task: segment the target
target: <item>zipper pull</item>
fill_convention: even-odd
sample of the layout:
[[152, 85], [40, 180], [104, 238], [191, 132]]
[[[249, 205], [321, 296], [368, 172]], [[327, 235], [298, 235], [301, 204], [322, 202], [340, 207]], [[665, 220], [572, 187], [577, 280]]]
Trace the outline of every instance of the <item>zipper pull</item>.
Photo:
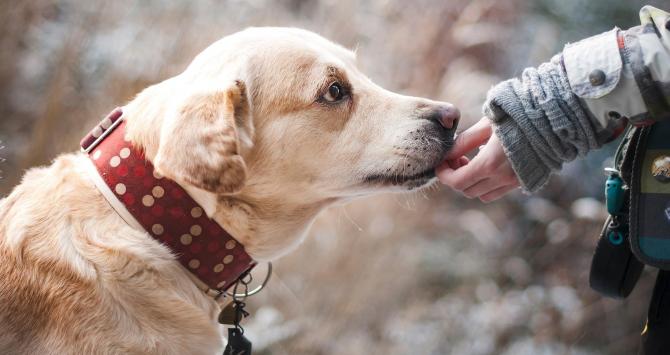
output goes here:
[[619, 170], [612, 168], [605, 168], [605, 171], [608, 175], [605, 186], [605, 190], [606, 202], [607, 210], [610, 215], [616, 215], [620, 213], [624, 202], [624, 184], [620, 174]]

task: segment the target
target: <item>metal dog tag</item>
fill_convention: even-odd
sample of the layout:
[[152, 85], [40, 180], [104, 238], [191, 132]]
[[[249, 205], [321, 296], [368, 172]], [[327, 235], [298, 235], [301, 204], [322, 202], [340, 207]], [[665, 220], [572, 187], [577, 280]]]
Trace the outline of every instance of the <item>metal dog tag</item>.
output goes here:
[[226, 325], [234, 325], [241, 319], [238, 319], [238, 313], [235, 306], [235, 302], [232, 302], [222, 309], [218, 317], [218, 323]]

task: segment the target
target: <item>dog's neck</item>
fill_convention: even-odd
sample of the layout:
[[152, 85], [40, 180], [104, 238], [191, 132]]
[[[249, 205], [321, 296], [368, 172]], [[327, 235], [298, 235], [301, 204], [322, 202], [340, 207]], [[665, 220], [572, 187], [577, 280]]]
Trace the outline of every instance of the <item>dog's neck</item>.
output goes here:
[[323, 201], [311, 203], [293, 201], [281, 196], [263, 195], [259, 194], [252, 188], [248, 188], [237, 194], [228, 196], [224, 195], [217, 195], [197, 189], [190, 189], [189, 193], [203, 206], [212, 206], [208, 214], [245, 246], [245, 250], [257, 261], [268, 261], [273, 260], [293, 250], [302, 240], [308, 228], [318, 214], [329, 202]]
[[[307, 230], [319, 212], [334, 201], [326, 199], [296, 199], [297, 194], [276, 191], [265, 186], [263, 182], [256, 181], [252, 170], [247, 185], [238, 193], [226, 195], [219, 195], [181, 183], [180, 184], [205, 211], [207, 215], [218, 223], [245, 247], [248, 254], [256, 261], [270, 261], [284, 255], [295, 248], [302, 240]], [[153, 163], [156, 153], [160, 136], [161, 118], [165, 113], [165, 105], [147, 104], [145, 97], [141, 94], [124, 108], [124, 116], [127, 122], [127, 135], [132, 143], [144, 150], [146, 158]], [[154, 90], [161, 89], [153, 86]]]

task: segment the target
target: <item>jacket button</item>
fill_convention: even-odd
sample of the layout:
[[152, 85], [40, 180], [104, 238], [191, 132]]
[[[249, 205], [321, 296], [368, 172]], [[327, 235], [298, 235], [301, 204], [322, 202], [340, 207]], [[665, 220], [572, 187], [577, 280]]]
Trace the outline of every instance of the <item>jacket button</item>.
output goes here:
[[605, 81], [606, 77], [605, 73], [601, 70], [597, 69], [592, 71], [589, 75], [589, 80], [592, 86], [598, 86], [602, 85]]
[[612, 119], [616, 120], [621, 118], [621, 114], [615, 111], [609, 111], [608, 114], [608, 116]]

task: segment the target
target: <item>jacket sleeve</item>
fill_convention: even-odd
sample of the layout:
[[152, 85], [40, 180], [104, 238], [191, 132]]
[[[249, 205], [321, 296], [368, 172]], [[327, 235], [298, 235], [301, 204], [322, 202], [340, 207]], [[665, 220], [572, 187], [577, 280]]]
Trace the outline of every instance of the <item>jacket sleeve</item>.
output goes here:
[[646, 6], [640, 10], [641, 25], [625, 31], [616, 29], [594, 37], [566, 46], [563, 52], [563, 62], [574, 93], [582, 99], [590, 112], [602, 126], [608, 120], [615, 119], [621, 116], [627, 117], [630, 122], [637, 125], [644, 125], [656, 121], [670, 118], [670, 21], [670, 14], [650, 6]]
[[640, 12], [642, 24], [625, 31], [617, 28], [566, 46], [562, 52], [537, 68], [526, 68], [521, 77], [499, 83], [489, 91], [483, 111], [491, 120], [524, 190], [530, 193], [539, 190], [548, 180], [551, 173], [561, 169], [563, 163], [584, 155], [617, 137], [623, 130], [627, 122], [642, 125], [670, 118], [670, 14], [646, 5]]

